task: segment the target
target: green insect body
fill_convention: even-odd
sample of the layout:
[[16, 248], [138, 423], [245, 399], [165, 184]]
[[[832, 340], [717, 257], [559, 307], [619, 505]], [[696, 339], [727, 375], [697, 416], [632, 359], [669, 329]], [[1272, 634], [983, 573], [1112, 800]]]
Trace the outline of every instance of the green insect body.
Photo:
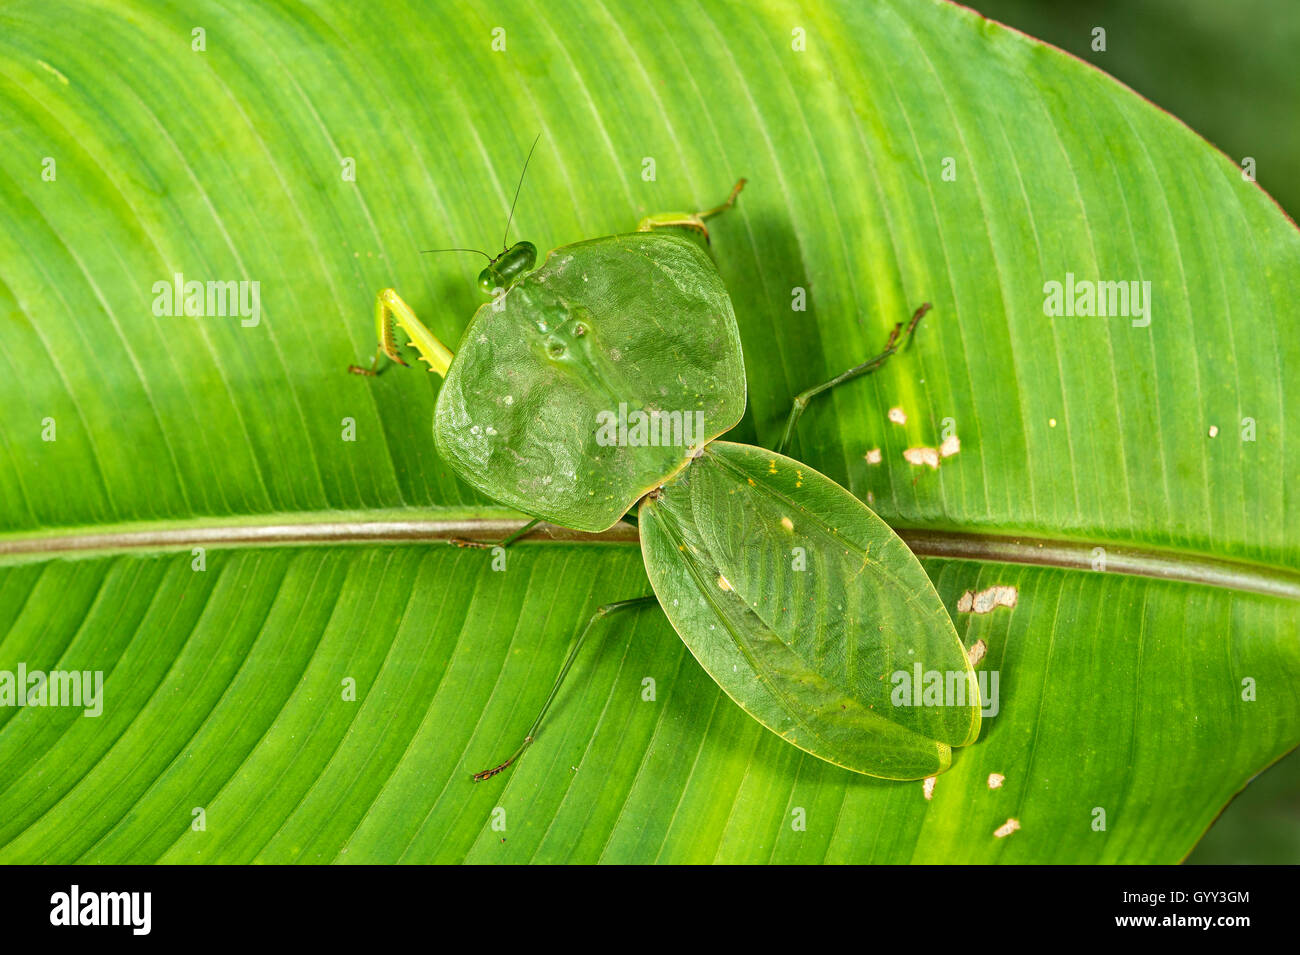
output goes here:
[[[860, 773], [895, 779], [922, 779], [949, 767], [952, 748], [972, 742], [980, 730], [980, 701], [974, 673], [948, 614], [920, 564], [897, 535], [856, 497], [806, 465], [772, 451], [716, 440], [740, 421], [747, 400], [743, 353], [731, 300], [710, 256], [691, 237], [655, 229], [681, 228], [709, 237], [703, 220], [732, 205], [743, 179], [726, 203], [705, 213], [650, 216], [637, 231], [557, 247], [537, 269], [532, 244], [520, 243], [491, 262], [479, 285], [494, 295], [473, 317], [453, 358], [392, 290], [381, 292], [376, 309], [381, 351], [399, 361], [386, 316], [393, 315], [431, 369], [446, 376], [435, 410], [434, 437], [440, 453], [463, 480], [488, 496], [547, 522], [586, 531], [604, 531], [637, 506], [644, 561], [657, 601], [693, 654], [727, 694], [759, 722], [808, 753]], [[937, 673], [958, 691], [938, 705], [895, 705], [895, 677]], [[494, 776], [513, 758], [475, 778]]]

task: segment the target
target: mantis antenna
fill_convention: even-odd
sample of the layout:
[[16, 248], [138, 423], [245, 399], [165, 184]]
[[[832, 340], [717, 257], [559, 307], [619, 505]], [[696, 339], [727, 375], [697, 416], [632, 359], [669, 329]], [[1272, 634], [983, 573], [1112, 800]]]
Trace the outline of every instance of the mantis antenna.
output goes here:
[[461, 248], [445, 248], [426, 250], [421, 250], [421, 254], [444, 252], [468, 252], [481, 255], [488, 260], [489, 265], [484, 274], [489, 276], [487, 282], [479, 282], [489, 290], [504, 277], [512, 277], [532, 267], [535, 261], [536, 253], [535, 247], [530, 243], [519, 243], [516, 250], [512, 250], [507, 247], [509, 231], [526, 172], [541, 135], [540, 131], [531, 145], [519, 178], [508, 216], [504, 234], [502, 252], [494, 257], [479, 249]]
[[502, 245], [503, 251], [507, 250], [508, 235], [513, 216], [514, 209], [518, 199], [524, 178], [534, 150], [540, 138], [540, 131], [535, 138], [528, 154], [518, 182], [516, 192], [513, 200], [508, 218]]
[[492, 258], [487, 253], [477, 249], [461, 248], [444, 248], [442, 249], [420, 250], [420, 254], [424, 254], [444, 252], [469, 252], [482, 255], [491, 262]]

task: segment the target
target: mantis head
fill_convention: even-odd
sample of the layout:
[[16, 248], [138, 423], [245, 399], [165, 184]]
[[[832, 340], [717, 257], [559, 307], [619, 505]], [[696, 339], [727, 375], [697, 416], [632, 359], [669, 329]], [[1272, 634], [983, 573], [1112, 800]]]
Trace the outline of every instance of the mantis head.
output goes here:
[[534, 244], [528, 241], [519, 241], [490, 260], [488, 266], [481, 271], [478, 277], [479, 288], [485, 294], [491, 296], [496, 288], [508, 288], [523, 275], [533, 269], [537, 258], [537, 250]]

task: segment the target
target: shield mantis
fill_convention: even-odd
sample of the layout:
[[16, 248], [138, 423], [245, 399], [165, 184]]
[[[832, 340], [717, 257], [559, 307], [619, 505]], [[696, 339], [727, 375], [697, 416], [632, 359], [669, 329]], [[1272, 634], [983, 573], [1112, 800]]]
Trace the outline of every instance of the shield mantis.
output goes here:
[[[725, 201], [705, 211], [658, 214], [642, 219], [637, 230], [557, 247], [538, 265], [535, 245], [520, 241], [487, 258], [478, 286], [493, 299], [477, 309], [453, 355], [392, 288], [379, 292], [374, 309], [379, 349], [367, 375], [383, 356], [404, 365], [392, 327], [397, 324], [428, 368], [445, 379], [437, 399], [433, 431], [439, 454], [473, 488], [534, 518], [507, 545], [540, 521], [593, 533], [604, 531], [635, 511], [645, 564], [654, 595], [602, 605], [578, 635], [537, 718], [512, 757], [473, 778], [488, 779], [511, 765], [534, 739], [590, 629], [609, 615], [657, 601], [692, 653], [728, 696], [767, 728], [809, 753], [855, 772], [897, 780], [931, 776], [949, 767], [952, 749], [975, 741], [980, 727], [979, 693], [970, 662], [941, 599], [908, 546], [867, 506], [830, 479], [784, 454], [809, 398], [876, 369], [909, 340], [928, 304], [894, 328], [883, 352], [797, 397], [776, 451], [721, 440], [745, 412], [746, 381], [742, 347], [731, 299], [709, 253], [708, 221], [732, 207], [745, 183], [742, 178]], [[893, 674], [937, 672], [960, 691], [934, 705], [895, 705]]]

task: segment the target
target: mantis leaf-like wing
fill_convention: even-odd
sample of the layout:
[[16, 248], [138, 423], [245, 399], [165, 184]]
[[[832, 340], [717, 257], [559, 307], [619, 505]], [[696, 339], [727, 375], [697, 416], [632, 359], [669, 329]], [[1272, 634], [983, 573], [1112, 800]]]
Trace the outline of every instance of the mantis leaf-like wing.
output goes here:
[[818, 472], [780, 454], [738, 444], [713, 441], [699, 458], [640, 507], [643, 554], [652, 584], [669, 619], [697, 659], [729, 696], [762, 724], [811, 754], [855, 771], [884, 778], [911, 779], [940, 773], [950, 764], [951, 748], [974, 741], [980, 729], [980, 701], [975, 677], [948, 613], [915, 556], [884, 522], [851, 494]]

